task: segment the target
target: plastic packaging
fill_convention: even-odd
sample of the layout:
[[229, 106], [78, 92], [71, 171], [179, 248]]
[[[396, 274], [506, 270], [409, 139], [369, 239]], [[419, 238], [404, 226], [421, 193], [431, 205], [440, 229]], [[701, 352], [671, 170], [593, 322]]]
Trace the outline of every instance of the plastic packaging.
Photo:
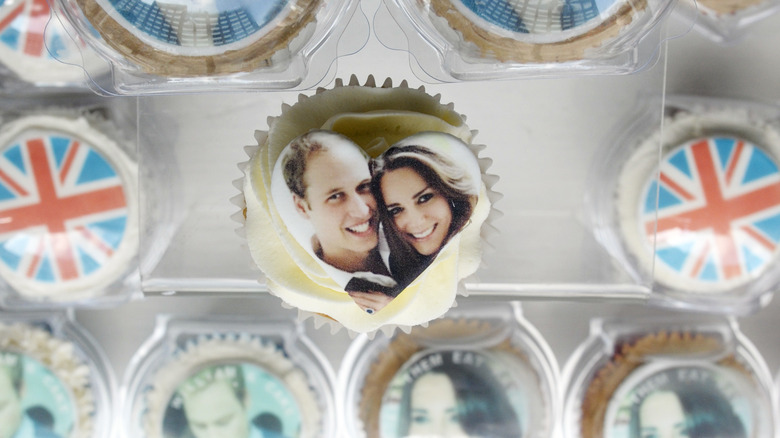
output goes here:
[[[401, 31], [378, 28], [377, 35], [386, 46], [397, 48], [407, 48], [426, 74], [435, 79], [446, 82], [521, 77], [534, 77], [635, 72], [647, 65], [654, 57], [660, 41], [659, 23], [666, 15], [674, 2], [664, 0], [614, 1], [559, 1], [535, 2], [515, 0], [482, 1], [464, 0], [385, 0], [382, 13], [390, 13]], [[397, 34], [405, 34], [408, 42], [398, 41]]]
[[[347, 437], [403, 437], [411, 435], [439, 436], [554, 437], [559, 406], [557, 387], [557, 364], [548, 346], [535, 329], [523, 318], [519, 304], [473, 302], [450, 311], [444, 318], [430, 323], [429, 327], [414, 327], [409, 334], [399, 333], [392, 337], [378, 337], [374, 340], [363, 334], [353, 341], [344, 357], [339, 375], [339, 402]], [[442, 415], [447, 409], [458, 411], [458, 416]], [[414, 409], [414, 418], [410, 417], [409, 409]]]
[[53, 15], [47, 0], [6, 0], [0, 4], [0, 87], [3, 93], [33, 93], [85, 89], [85, 69], [98, 78], [108, 73], [108, 64], [93, 51], [89, 49], [81, 39], [73, 39], [74, 33], [73, 29]]
[[756, 349], [740, 332], [734, 319], [685, 317], [685, 321], [678, 319], [592, 320], [590, 337], [572, 354], [564, 369], [565, 394], [563, 424], [563, 436], [574, 438], [629, 437], [650, 431], [660, 435], [671, 432], [699, 436], [714, 431], [730, 437], [773, 437], [775, 426], [771, 376], [766, 365]]
[[651, 303], [716, 312], [749, 313], [761, 307], [778, 284], [780, 267], [777, 263], [780, 234], [780, 129], [778, 108], [741, 101], [698, 97], [668, 96], [662, 121], [653, 110], [662, 103], [655, 100], [641, 102], [646, 111], [632, 114], [633, 121], [607, 145], [593, 170], [590, 201], [595, 236], [605, 248], [641, 282], [652, 283]]
[[[123, 0], [55, 0], [54, 8], [58, 15], [72, 24], [82, 38], [111, 64], [112, 77], [92, 83], [95, 90], [102, 94], [141, 94], [179, 92], [195, 92], [234, 89], [287, 89], [299, 86], [312, 87], [324, 77], [338, 55], [338, 41], [357, 8], [358, 2], [349, 0], [297, 0], [220, 2], [213, 0], [202, 2]], [[362, 41], [368, 37], [364, 34], [356, 39]]]
[[714, 41], [723, 44], [733, 43], [750, 32], [750, 27], [755, 23], [779, 11], [780, 7], [780, 1], [774, 0], [683, 0], [675, 12], [682, 16], [695, 21], [696, 29]]
[[334, 376], [329, 364], [302, 331], [302, 327], [291, 321], [267, 319], [260, 323], [249, 319], [208, 317], [198, 319], [160, 316], [154, 333], [137, 352], [128, 366], [122, 390], [121, 424], [124, 437], [177, 437], [194, 430], [222, 433], [226, 436], [237, 436], [264, 431], [290, 437], [337, 436], [333, 394]]
[[[0, 240], [0, 273], [3, 306], [12, 307], [82, 305], [123, 301], [139, 291], [138, 265], [138, 172], [135, 161], [135, 146], [130, 136], [135, 130], [133, 115], [136, 109], [132, 101], [106, 103], [93, 96], [79, 95], [51, 97], [4, 99], [0, 125], [0, 184], [3, 224]], [[157, 233], [153, 228], [144, 233]], [[154, 195], [164, 195], [164, 189]]]
[[4, 395], [3, 421], [0, 425], [0, 430], [13, 436], [57, 436], [65, 438], [103, 438], [111, 436], [114, 422], [112, 405], [115, 388], [114, 376], [101, 349], [94, 341], [72, 318], [72, 313], [62, 313], [16, 312], [0, 312], [0, 394]]

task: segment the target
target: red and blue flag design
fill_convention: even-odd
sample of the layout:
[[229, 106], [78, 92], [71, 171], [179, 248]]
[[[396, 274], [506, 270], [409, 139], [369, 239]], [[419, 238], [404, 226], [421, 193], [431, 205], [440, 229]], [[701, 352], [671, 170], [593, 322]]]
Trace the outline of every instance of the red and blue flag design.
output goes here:
[[12, 50], [27, 57], [42, 58], [52, 58], [49, 51], [60, 55], [66, 48], [63, 38], [68, 36], [62, 34], [58, 27], [52, 27], [47, 33], [46, 28], [51, 16], [51, 12], [47, 0], [28, 0], [18, 1], [0, 0], [0, 42]]
[[774, 158], [761, 149], [743, 140], [725, 137], [713, 137], [692, 141], [674, 150], [663, 158], [658, 175], [648, 185], [642, 199], [642, 232], [648, 236], [651, 246], [655, 240], [656, 260], [683, 277], [707, 283], [749, 279], [756, 275], [774, 259], [780, 242], [780, 172]]
[[45, 284], [54, 284], [83, 279], [96, 274], [109, 262], [123, 240], [128, 222], [128, 207], [122, 181], [114, 165], [93, 147], [65, 134], [48, 133], [26, 136], [3, 150], [0, 156], [0, 262], [12, 273], [20, 278]]

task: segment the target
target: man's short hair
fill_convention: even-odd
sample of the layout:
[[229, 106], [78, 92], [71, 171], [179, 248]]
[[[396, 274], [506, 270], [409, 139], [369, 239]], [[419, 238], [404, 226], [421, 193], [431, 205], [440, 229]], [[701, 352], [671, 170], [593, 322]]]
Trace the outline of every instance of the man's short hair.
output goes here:
[[294, 194], [305, 199], [306, 186], [304, 180], [304, 174], [306, 170], [306, 165], [309, 157], [312, 153], [328, 149], [322, 142], [322, 134], [327, 134], [328, 131], [315, 130], [302, 135], [295, 139], [288, 145], [282, 160], [282, 167], [284, 179], [289, 190]]

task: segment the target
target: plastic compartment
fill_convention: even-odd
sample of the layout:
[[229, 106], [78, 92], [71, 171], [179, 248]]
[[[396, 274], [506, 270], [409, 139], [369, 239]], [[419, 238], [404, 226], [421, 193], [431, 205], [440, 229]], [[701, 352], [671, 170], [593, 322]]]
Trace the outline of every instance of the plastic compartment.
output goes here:
[[[139, 212], [137, 153], [135, 140], [137, 108], [133, 100], [105, 101], [90, 94], [5, 98], [2, 103], [3, 191], [5, 226], [2, 239], [2, 301], [4, 306], [15, 308], [49, 306], [110, 304], [123, 301], [139, 292], [138, 260]], [[153, 205], [166, 195], [165, 189], [144, 195], [146, 205]], [[154, 226], [142, 232], [151, 236], [159, 236], [159, 226]], [[47, 210], [35, 206], [48, 205]], [[56, 206], [58, 215], [51, 213]]]
[[[24, 391], [19, 401], [21, 410], [19, 418], [14, 418], [11, 408], [6, 410], [4, 418], [4, 430], [17, 419], [21, 422], [9, 432], [44, 433], [47, 427], [59, 436], [94, 438], [111, 437], [114, 429], [113, 400], [116, 391], [113, 373], [100, 347], [74, 320], [71, 313], [15, 312], [4, 312], [0, 313], [0, 372], [7, 376], [5, 367], [21, 362], [23, 366], [21, 381]], [[7, 397], [8, 408], [14, 402]], [[4, 391], [12, 389], [4, 385]], [[11, 381], [3, 379], [6, 385]]]
[[[663, 34], [660, 24], [674, 4], [670, 1], [556, 1], [539, 3], [510, 0], [483, 2], [468, 0], [431, 0], [427, 1], [385, 0], [375, 19], [375, 32], [382, 43], [391, 48], [407, 50], [428, 77], [445, 82], [524, 77], [539, 77], [626, 73], [635, 72], [649, 65], [655, 59]], [[394, 19], [397, 26], [385, 25]]]
[[565, 395], [563, 421], [563, 436], [572, 437], [633, 436], [630, 431], [635, 427], [654, 428], [659, 433], [665, 426], [648, 414], [653, 404], [665, 403], [664, 418], [675, 427], [693, 433], [703, 430], [727, 431], [727, 436], [764, 437], [774, 436], [775, 422], [773, 418], [774, 407], [771, 375], [763, 359], [755, 348], [740, 332], [735, 320], [719, 318], [686, 318], [685, 322], [678, 318], [658, 317], [654, 318], [636, 318], [631, 321], [616, 319], [608, 320], [596, 319], [592, 321], [590, 335], [571, 356], [564, 369]]
[[[398, 429], [407, 428], [409, 435], [453, 436], [457, 433], [482, 436], [552, 437], [557, 429], [559, 404], [557, 386], [558, 371], [554, 356], [541, 336], [523, 317], [518, 304], [482, 303], [458, 307], [428, 326], [414, 328], [409, 334], [399, 333], [392, 337], [381, 336], [373, 340], [362, 334], [352, 342], [342, 362], [339, 378], [339, 403], [346, 433], [350, 437], [407, 436]], [[414, 398], [414, 393], [418, 384], [437, 394], [436, 400], [426, 396], [428, 404]], [[441, 410], [456, 407], [464, 417], [454, 421], [449, 417], [441, 417]], [[448, 399], [446, 389], [435, 389], [443, 384], [442, 376], [446, 377], [453, 391], [452, 398]], [[411, 408], [422, 418], [417, 421], [407, 418]], [[486, 406], [490, 413], [481, 412]]]
[[280, 0], [276, 2], [148, 2], [141, 0], [101, 0], [96, 2], [77, 0], [55, 0], [53, 6], [58, 16], [70, 23], [77, 31], [76, 38], [82, 39], [111, 64], [111, 75], [102, 80], [86, 64], [87, 73], [93, 80], [92, 87], [100, 94], [137, 94], [210, 91], [234, 89], [285, 89], [314, 86], [325, 77], [337, 57], [359, 49], [367, 39], [367, 28], [358, 25], [348, 33], [347, 49], [339, 48], [339, 40], [347, 28], [360, 2], [348, 0]]
[[[194, 428], [236, 436], [244, 431], [265, 429], [291, 437], [336, 436], [337, 424], [333, 399], [335, 378], [329, 364], [317, 348], [306, 336], [301, 325], [289, 320], [268, 318], [260, 322], [250, 318], [204, 316], [197, 319], [159, 315], [154, 333], [135, 354], [126, 371], [122, 393], [121, 421], [122, 437], [163, 437], [176, 436]], [[226, 379], [231, 386], [219, 387]], [[223, 421], [229, 415], [232, 421]]]
[[773, 0], [720, 1], [716, 0], [682, 0], [676, 11], [680, 16], [695, 22], [697, 30], [714, 41], [723, 44], [730, 44], [743, 37], [750, 32], [752, 25], [780, 11], [780, 2]]
[[[461, 290], [471, 295], [559, 297], [622, 297], [643, 299], [649, 293], [650, 283], [632, 278], [624, 267], [618, 265], [594, 238], [587, 222], [585, 198], [590, 164], [640, 94], [660, 96], [664, 70], [656, 68], [639, 75], [608, 78], [574, 78], [553, 80], [426, 85], [427, 94], [441, 94], [442, 103], [453, 102], [455, 111], [466, 116], [470, 128], [478, 131], [473, 143], [487, 145], [480, 155], [494, 160], [489, 172], [500, 177], [493, 189], [505, 196], [494, 204], [503, 214], [493, 224], [500, 232], [485, 251], [482, 266]], [[150, 96], [139, 98], [140, 167], [153, 163], [161, 152], [171, 155], [162, 172], [141, 181], [141, 194], [150, 194], [170, 185], [171, 178], [180, 179], [176, 220], [169, 225], [171, 239], [156, 263], [148, 263], [150, 248], [159, 242], [141, 236], [142, 288], [147, 293], [189, 292], [265, 292], [263, 275], [254, 268], [242, 238], [235, 234], [238, 225], [229, 218], [237, 209], [228, 201], [238, 193], [232, 182], [241, 176], [236, 164], [247, 161], [243, 146], [255, 144], [254, 130], [268, 130], [267, 117], [278, 115], [283, 105], [298, 101], [297, 91], [262, 94], [214, 94], [195, 96]], [[141, 229], [157, 227], [157, 221], [142, 211]], [[508, 89], [524, 99], [522, 105], [506, 97]], [[391, 71], [405, 71], [406, 66], [393, 63], [386, 66]], [[405, 78], [397, 73], [391, 76], [395, 85]]]
[[640, 103], [638, 111], [630, 115], [625, 129], [608, 144], [593, 169], [591, 202], [595, 235], [614, 256], [638, 278], [654, 281], [652, 303], [715, 312], [745, 313], [755, 311], [767, 302], [778, 283], [777, 244], [778, 226], [780, 141], [779, 109], [773, 106], [742, 101], [688, 96], [667, 96], [663, 120], [651, 109], [661, 103], [654, 99]]
[[0, 5], [0, 87], [3, 93], [19, 93], [61, 92], [86, 88], [85, 68], [97, 76], [105, 75], [108, 71], [108, 64], [93, 51], [81, 40], [72, 38], [73, 29], [53, 15], [48, 0], [8, 0]]

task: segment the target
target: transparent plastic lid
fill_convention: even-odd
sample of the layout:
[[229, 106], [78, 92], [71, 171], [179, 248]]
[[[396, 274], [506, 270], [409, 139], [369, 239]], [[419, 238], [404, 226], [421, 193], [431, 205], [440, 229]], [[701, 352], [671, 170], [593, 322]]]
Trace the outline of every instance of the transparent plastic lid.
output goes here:
[[668, 96], [661, 126], [651, 127], [646, 113], [636, 113], [637, 123], [604, 148], [603, 159], [594, 167], [593, 194], [594, 231], [601, 242], [623, 264], [632, 267], [636, 275], [654, 283], [651, 298], [654, 303], [719, 312], [750, 312], [762, 307], [778, 280], [778, 244], [780, 240], [780, 133], [777, 109], [745, 102], [682, 96]]
[[123, 414], [123, 428], [127, 437], [175, 437], [217, 432], [237, 437], [249, 437], [264, 433], [273, 436], [302, 437], [334, 436], [336, 423], [332, 398], [333, 373], [319, 351], [305, 338], [298, 325], [290, 321], [265, 321], [261, 323], [214, 318], [192, 319], [160, 317], [155, 333], [136, 354], [127, 370]]
[[749, 34], [754, 24], [780, 11], [780, 0], [686, 0], [681, 2], [680, 7], [675, 11], [681, 16], [688, 17], [695, 22], [697, 30], [715, 42], [722, 44], [729, 44], [735, 42]]
[[[124, 299], [138, 290], [137, 281], [138, 218], [139, 212], [137, 167], [134, 158], [134, 145], [124, 137], [135, 126], [123, 126], [122, 114], [127, 108], [107, 106], [85, 101], [66, 108], [53, 103], [45, 106], [39, 98], [28, 101], [9, 99], [6, 103], [14, 107], [2, 113], [4, 123], [0, 127], [0, 215], [3, 219], [0, 229], [0, 268], [6, 305], [55, 305]], [[22, 109], [29, 104], [33, 109]]]
[[85, 84], [84, 65], [97, 74], [106, 74], [107, 66], [94, 51], [88, 50], [86, 44], [71, 38], [72, 31], [52, 14], [48, 0], [6, 0], [0, 4], [0, 73], [7, 77], [0, 81], [3, 90], [7, 92], [21, 91], [28, 92], [35, 92], [42, 88], [50, 91], [55, 90], [83, 88]]
[[[433, 0], [418, 2], [406, 0], [385, 0], [382, 13], [391, 15], [408, 41], [408, 50], [426, 73], [435, 79], [447, 82], [504, 78], [637, 72], [651, 60], [661, 40], [657, 25], [671, 8], [672, 2], [666, 1], [579, 0], [531, 2], [522, 0], [503, 0], [486, 2], [470, 0]], [[406, 46], [397, 39], [396, 33], [383, 30], [377, 33], [381, 41], [390, 47]]]
[[357, 338], [350, 347], [342, 364], [339, 383], [346, 432], [351, 436], [385, 437], [440, 436], [550, 437], [555, 429], [557, 410], [557, 365], [547, 346], [535, 330], [522, 318], [518, 305], [496, 304], [471, 304], [450, 312], [442, 319], [433, 322], [426, 328], [416, 327], [408, 334], [400, 333], [390, 338], [383, 337], [372, 340], [364, 336]]
[[[72, 1], [56, 0], [54, 10], [76, 30], [75, 39], [82, 39], [110, 63], [112, 75], [101, 77], [84, 65], [93, 87], [99, 94], [141, 94], [175, 92], [211, 91], [219, 89], [269, 89], [294, 88], [304, 83], [306, 87], [313, 87], [324, 77], [339, 54], [338, 41], [357, 9], [358, 2], [346, 0], [328, 1], [317, 0], [233, 1], [216, 1], [173, 0], [165, 1], [125, 0]], [[365, 41], [368, 33], [350, 35], [357, 41]]]

